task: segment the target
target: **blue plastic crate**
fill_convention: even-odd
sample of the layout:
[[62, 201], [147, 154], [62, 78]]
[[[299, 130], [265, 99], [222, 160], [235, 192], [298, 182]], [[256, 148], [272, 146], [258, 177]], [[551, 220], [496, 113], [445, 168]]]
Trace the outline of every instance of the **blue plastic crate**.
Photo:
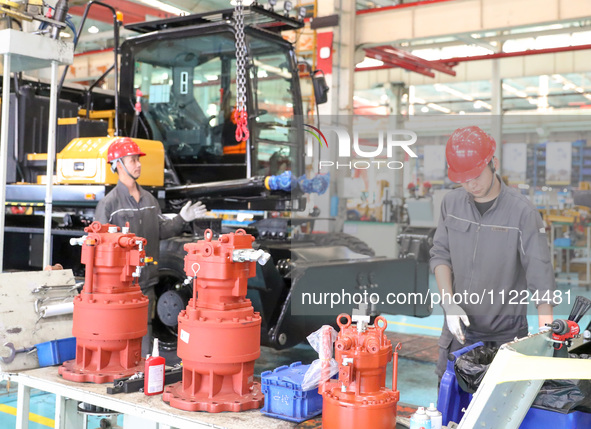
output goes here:
[[438, 410], [442, 413], [442, 417], [443, 425], [448, 425], [450, 421], [459, 423], [464, 414], [462, 410], [467, 408], [472, 399], [472, 395], [462, 390], [458, 385], [454, 367], [456, 359], [465, 353], [477, 347], [485, 345], [481, 342], [476, 343], [465, 347], [457, 351], [450, 353], [445, 372], [442, 377], [439, 390], [437, 406]]
[[530, 408], [523, 421], [519, 429], [554, 429], [559, 428], [564, 429], [587, 428], [591, 427], [591, 413], [586, 413], [578, 411], [572, 412], [567, 414], [535, 408]]
[[318, 389], [306, 391], [302, 391], [301, 386], [304, 376], [310, 365], [302, 365], [301, 362], [295, 362], [289, 366], [281, 366], [272, 371], [266, 371], [261, 374], [261, 389], [265, 396], [265, 402], [261, 411], [265, 414], [274, 417], [295, 422], [302, 422], [315, 416], [322, 412], [322, 396], [318, 393]]
[[37, 351], [38, 360], [41, 367], [61, 364], [65, 361], [74, 359], [76, 355], [76, 337], [71, 337], [35, 344]]
[[554, 240], [554, 244], [555, 246], [568, 247], [572, 245], [573, 244], [570, 237], [561, 237], [561, 238], [557, 238]]
[[[464, 391], [459, 387], [455, 373], [454, 367], [455, 359], [476, 347], [484, 344], [480, 342], [464, 348], [452, 353], [454, 359], [448, 361], [446, 370], [442, 378], [439, 392], [437, 408], [442, 414], [443, 424], [447, 426], [451, 420], [457, 423], [462, 419], [464, 413], [472, 399], [472, 395]], [[578, 411], [567, 414], [535, 408], [530, 408], [519, 428], [520, 429], [568, 429], [591, 428], [591, 413], [586, 413]]]

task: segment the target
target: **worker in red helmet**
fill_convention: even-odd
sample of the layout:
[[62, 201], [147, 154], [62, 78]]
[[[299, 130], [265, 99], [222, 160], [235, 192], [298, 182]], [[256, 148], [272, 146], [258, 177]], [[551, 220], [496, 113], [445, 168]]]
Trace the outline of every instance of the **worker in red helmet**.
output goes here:
[[[119, 180], [115, 188], [111, 191], [98, 203], [95, 213], [95, 220], [103, 224], [108, 223], [122, 227], [129, 223], [130, 231], [138, 236], [146, 238], [147, 242], [145, 249], [147, 257], [151, 257], [156, 263], [159, 258], [159, 240], [172, 237], [181, 233], [185, 222], [190, 222], [204, 215], [206, 211], [205, 206], [199, 202], [193, 204], [190, 200], [181, 210], [178, 216], [170, 218], [163, 217], [157, 199], [137, 183], [141, 173], [141, 163], [140, 158], [146, 155], [131, 138], [118, 138], [109, 145], [107, 158], [113, 172], [117, 172]], [[154, 311], [156, 298], [154, 288], [158, 281], [158, 272], [155, 264], [149, 264], [142, 271], [139, 281], [142, 291], [150, 300], [149, 314], [153, 315]], [[151, 316], [149, 316], [148, 335], [142, 340], [142, 351], [144, 355], [150, 351], [151, 331]]]
[[439, 344], [439, 357], [436, 371], [440, 380], [445, 370], [449, 353], [482, 340], [488, 346], [496, 347], [528, 334], [527, 304], [530, 300], [537, 306], [539, 327], [552, 322], [552, 307], [554, 302], [555, 280], [545, 228], [540, 214], [529, 200], [515, 189], [506, 186], [497, 175], [498, 160], [495, 156], [496, 144], [493, 138], [477, 126], [456, 129], [447, 141], [446, 152], [449, 179], [462, 185], [444, 195], [441, 207], [441, 213], [431, 252], [430, 266], [435, 275], [445, 316]]

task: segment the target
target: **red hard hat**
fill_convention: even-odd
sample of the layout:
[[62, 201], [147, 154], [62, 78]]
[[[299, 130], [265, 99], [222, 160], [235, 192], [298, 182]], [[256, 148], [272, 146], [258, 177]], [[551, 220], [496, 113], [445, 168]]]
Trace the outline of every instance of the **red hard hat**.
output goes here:
[[426, 188], [430, 189], [432, 186], [430, 182], [429, 181], [425, 181], [423, 184], [423, 187]]
[[137, 155], [141, 156], [145, 156], [146, 154], [140, 150], [139, 146], [130, 138], [126, 137], [122, 138], [119, 138], [110, 144], [108, 151], [108, 162], [112, 162], [125, 156]]
[[479, 176], [487, 165], [492, 159], [494, 155], [496, 147], [496, 143], [492, 137], [476, 126], [469, 126], [471, 127], [460, 128], [454, 131], [447, 142], [446, 149], [446, 157], [448, 165], [448, 176], [451, 181], [458, 183], [464, 183]]

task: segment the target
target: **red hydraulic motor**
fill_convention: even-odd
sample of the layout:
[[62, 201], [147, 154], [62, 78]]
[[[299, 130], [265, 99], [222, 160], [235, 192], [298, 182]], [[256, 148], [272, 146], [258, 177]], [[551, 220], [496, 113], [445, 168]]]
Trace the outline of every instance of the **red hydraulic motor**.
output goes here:
[[252, 249], [253, 236], [240, 229], [233, 233], [221, 235], [217, 241], [212, 241], [212, 230], [205, 231], [205, 239], [183, 246], [188, 253], [185, 258], [185, 272], [193, 281], [193, 297], [186, 308], [178, 315], [178, 343], [177, 352], [183, 363], [182, 381], [167, 387], [162, 398], [173, 407], [188, 411], [204, 411], [211, 412], [232, 411], [237, 412], [261, 407], [265, 401], [259, 383], [253, 382], [254, 362], [260, 355], [260, 334], [261, 318], [259, 313], [255, 313], [250, 300], [246, 298], [248, 278], [256, 276], [256, 262], [264, 264], [270, 257], [265, 251]]
[[[320, 387], [323, 397], [322, 425], [323, 429], [356, 429], [360, 428], [391, 429], [396, 427], [396, 411], [399, 394], [397, 390], [397, 372], [399, 343], [393, 354], [391, 341], [383, 334], [388, 324], [382, 316], [377, 317], [373, 326], [368, 326], [369, 316], [353, 316], [356, 325], [351, 326], [351, 317], [346, 314], [340, 314], [337, 319], [340, 330], [335, 346], [335, 358], [339, 365], [339, 380], [330, 380]], [[394, 356], [392, 390], [385, 387], [387, 365]], [[342, 324], [342, 319], [346, 319], [346, 323]]]
[[146, 240], [129, 232], [127, 227], [121, 228], [108, 224], [103, 225], [98, 222], [94, 222], [84, 230], [88, 235], [78, 239], [72, 239], [70, 243], [82, 246], [81, 262], [86, 265], [85, 282], [82, 292], [74, 299], [73, 326], [73, 334], [76, 338], [76, 359], [64, 363], [59, 369], [59, 374], [70, 381], [83, 382], [105, 383], [143, 371], [143, 360], [141, 356], [141, 341], [143, 336], [147, 334], [148, 310], [148, 298], [142, 294], [138, 283], [141, 267], [145, 265], [145, 248]]

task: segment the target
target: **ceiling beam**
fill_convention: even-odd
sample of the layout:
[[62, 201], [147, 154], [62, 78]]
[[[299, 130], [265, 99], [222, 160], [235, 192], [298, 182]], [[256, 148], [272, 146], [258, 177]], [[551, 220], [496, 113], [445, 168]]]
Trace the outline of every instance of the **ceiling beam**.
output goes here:
[[392, 56], [382, 52], [376, 49], [371, 48], [366, 51], [366, 55], [370, 58], [372, 58], [383, 62], [387, 68], [399, 67], [409, 71], [411, 71], [433, 78], [436, 76], [431, 70], [413, 63], [402, 58]]
[[430, 61], [414, 55], [406, 51], [390, 46], [382, 46], [375, 49], [378, 49], [389, 54], [391, 54], [428, 69], [433, 69], [440, 72], [455, 76], [456, 72], [452, 68], [445, 65], [442, 68], [442, 64]]
[[[147, 21], [147, 17], [166, 18], [174, 17], [176, 15], [148, 6], [126, 0], [102, 0], [102, 2], [111, 6], [123, 14], [124, 24], [128, 24]], [[88, 18], [98, 21], [108, 23], [113, 23], [112, 13], [106, 8], [97, 6], [92, 6], [89, 13]], [[69, 9], [69, 14], [81, 16], [84, 12], [86, 6], [74, 6]]]
[[490, 50], [493, 52], [498, 52], [499, 48], [498, 46], [494, 46], [491, 44], [485, 41], [466, 35], [462, 35], [464, 36], [456, 36], [457, 39], [469, 45], [473, 45], [485, 48], [486, 49]]
[[422, 1], [419, 6], [402, 8], [401, 7], [381, 8], [372, 13], [358, 13], [356, 25], [357, 31], [357, 45], [364, 46], [370, 44], [376, 45], [392, 44], [410, 40], [441, 38], [465, 34], [506, 31], [516, 28], [538, 27], [554, 23], [572, 23], [591, 19], [591, 12], [586, 1], [557, 0], [454, 0], [427, 3]]
[[532, 55], [550, 54], [591, 49], [591, 44], [586, 45], [568, 46], [553, 48], [520, 51], [516, 52], [503, 52], [486, 55], [473, 56], [467, 57], [460, 57], [438, 60], [432, 62], [454, 66], [460, 62], [471, 61], [489, 60], [492, 59], [516, 57], [520, 57]]

